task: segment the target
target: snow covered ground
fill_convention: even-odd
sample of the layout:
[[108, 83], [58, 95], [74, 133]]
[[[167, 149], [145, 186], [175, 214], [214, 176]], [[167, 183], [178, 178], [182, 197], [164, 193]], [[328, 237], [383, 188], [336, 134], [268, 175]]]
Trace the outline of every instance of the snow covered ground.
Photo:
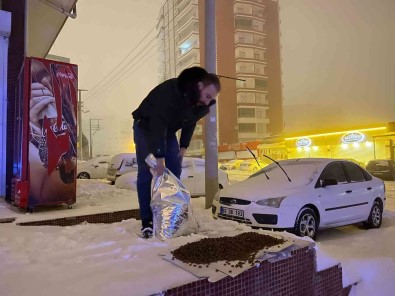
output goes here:
[[[115, 295], [149, 295], [198, 279], [191, 274], [162, 259], [159, 255], [183, 244], [203, 238], [212, 233], [227, 235], [250, 230], [247, 226], [232, 221], [212, 220], [210, 210], [204, 210], [204, 197], [192, 199], [197, 218], [201, 226], [201, 232], [187, 237], [181, 237], [163, 242], [155, 239], [145, 240], [139, 238], [140, 222], [133, 219], [113, 224], [84, 224], [68, 227], [47, 226], [21, 227], [14, 223], [137, 208], [137, 199], [136, 192], [116, 188], [99, 180], [78, 180], [77, 203], [71, 210], [62, 207], [40, 210], [32, 214], [21, 213], [10, 209], [5, 203], [0, 203], [0, 218], [16, 217], [16, 222], [9, 224], [0, 224], [0, 296], [37, 295]], [[381, 229], [367, 230], [358, 225], [325, 230], [319, 233], [316, 247], [317, 253], [317, 266], [319, 271], [341, 262], [343, 269], [343, 285], [359, 282], [351, 291], [351, 296], [378, 295], [395, 295], [395, 182], [386, 182], [387, 192], [387, 204]]]

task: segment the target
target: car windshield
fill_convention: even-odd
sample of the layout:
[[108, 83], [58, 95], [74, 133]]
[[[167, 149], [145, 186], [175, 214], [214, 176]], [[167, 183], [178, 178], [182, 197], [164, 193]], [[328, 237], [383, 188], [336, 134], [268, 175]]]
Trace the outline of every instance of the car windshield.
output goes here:
[[[312, 181], [319, 172], [322, 162], [304, 161], [282, 161], [284, 162], [279, 162], [290, 178], [293, 185], [302, 184], [308, 184], [312, 182]], [[253, 174], [248, 178], [253, 178], [257, 177], [262, 178], [267, 181], [271, 183], [290, 183], [287, 177], [281, 169], [276, 163], [272, 163], [263, 169]], [[264, 174], [265, 172], [269, 178], [269, 181]]]

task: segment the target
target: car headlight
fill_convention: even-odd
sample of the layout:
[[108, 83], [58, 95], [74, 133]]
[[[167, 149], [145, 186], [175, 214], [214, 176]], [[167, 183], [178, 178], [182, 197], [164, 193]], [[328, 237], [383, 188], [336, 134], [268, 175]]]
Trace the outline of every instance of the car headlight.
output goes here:
[[220, 190], [218, 190], [215, 195], [214, 198], [215, 201], [219, 201], [220, 195]]
[[258, 205], [271, 207], [278, 208], [279, 208], [281, 203], [286, 197], [287, 196], [283, 196], [281, 197], [265, 199], [260, 200], [256, 202]]

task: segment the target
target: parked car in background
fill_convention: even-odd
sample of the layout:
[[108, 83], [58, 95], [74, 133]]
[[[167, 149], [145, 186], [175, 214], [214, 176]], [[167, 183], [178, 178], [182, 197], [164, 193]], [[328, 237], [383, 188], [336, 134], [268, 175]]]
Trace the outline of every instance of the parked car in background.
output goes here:
[[84, 162], [77, 163], [77, 178], [80, 179], [102, 179], [106, 178], [108, 166], [112, 156], [99, 156], [101, 157], [96, 157]]
[[233, 170], [238, 169], [240, 168], [240, 164], [243, 163], [244, 160], [236, 159], [232, 159], [234, 160], [230, 160], [221, 164], [220, 164], [219, 168], [223, 170]]
[[267, 163], [262, 161], [258, 159], [258, 161], [254, 159], [247, 159], [241, 163], [239, 169], [245, 171], [249, 171], [254, 172], [259, 170], [263, 168], [268, 165]]
[[[184, 157], [182, 167], [181, 182], [187, 187], [190, 192], [192, 196], [197, 196], [205, 194], [205, 161], [204, 159], [189, 157]], [[137, 171], [133, 171], [128, 173], [121, 176], [116, 180], [115, 185], [118, 188], [136, 190], [137, 175]], [[218, 169], [218, 178], [219, 188], [226, 188], [229, 184], [228, 176], [224, 170]]]
[[136, 154], [134, 153], [118, 153], [120, 154], [116, 154], [111, 158], [110, 163], [108, 167], [106, 178], [112, 183], [110, 184], [114, 184], [117, 178], [122, 175], [132, 171], [136, 171], [137, 169], [137, 163]]
[[382, 159], [376, 159], [368, 162], [366, 169], [369, 172], [374, 176], [383, 180], [390, 181], [394, 181], [395, 179], [395, 162], [394, 160]]
[[382, 215], [385, 205], [385, 187], [383, 181], [371, 175], [358, 165], [350, 161], [324, 158], [303, 158], [278, 161], [281, 166], [273, 163], [243, 181], [230, 186], [222, 190], [215, 196], [212, 207], [213, 217], [238, 221], [256, 227], [286, 230], [291, 231], [300, 236], [308, 236], [314, 239], [318, 229], [334, 227], [361, 222], [369, 228], [380, 228], [382, 221]]

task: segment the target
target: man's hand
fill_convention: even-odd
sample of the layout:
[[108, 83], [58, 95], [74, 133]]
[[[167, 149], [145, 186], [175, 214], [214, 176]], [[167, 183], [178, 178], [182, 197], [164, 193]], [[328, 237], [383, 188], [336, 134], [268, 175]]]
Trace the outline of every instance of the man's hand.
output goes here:
[[180, 163], [182, 164], [183, 158], [187, 150], [186, 148], [182, 147], [181, 147], [179, 151], [179, 154], [178, 155], [180, 159]]
[[154, 168], [155, 169], [153, 169], [155, 173], [159, 176], [163, 175], [165, 168], [165, 162], [164, 158], [156, 158], [157, 164]]

